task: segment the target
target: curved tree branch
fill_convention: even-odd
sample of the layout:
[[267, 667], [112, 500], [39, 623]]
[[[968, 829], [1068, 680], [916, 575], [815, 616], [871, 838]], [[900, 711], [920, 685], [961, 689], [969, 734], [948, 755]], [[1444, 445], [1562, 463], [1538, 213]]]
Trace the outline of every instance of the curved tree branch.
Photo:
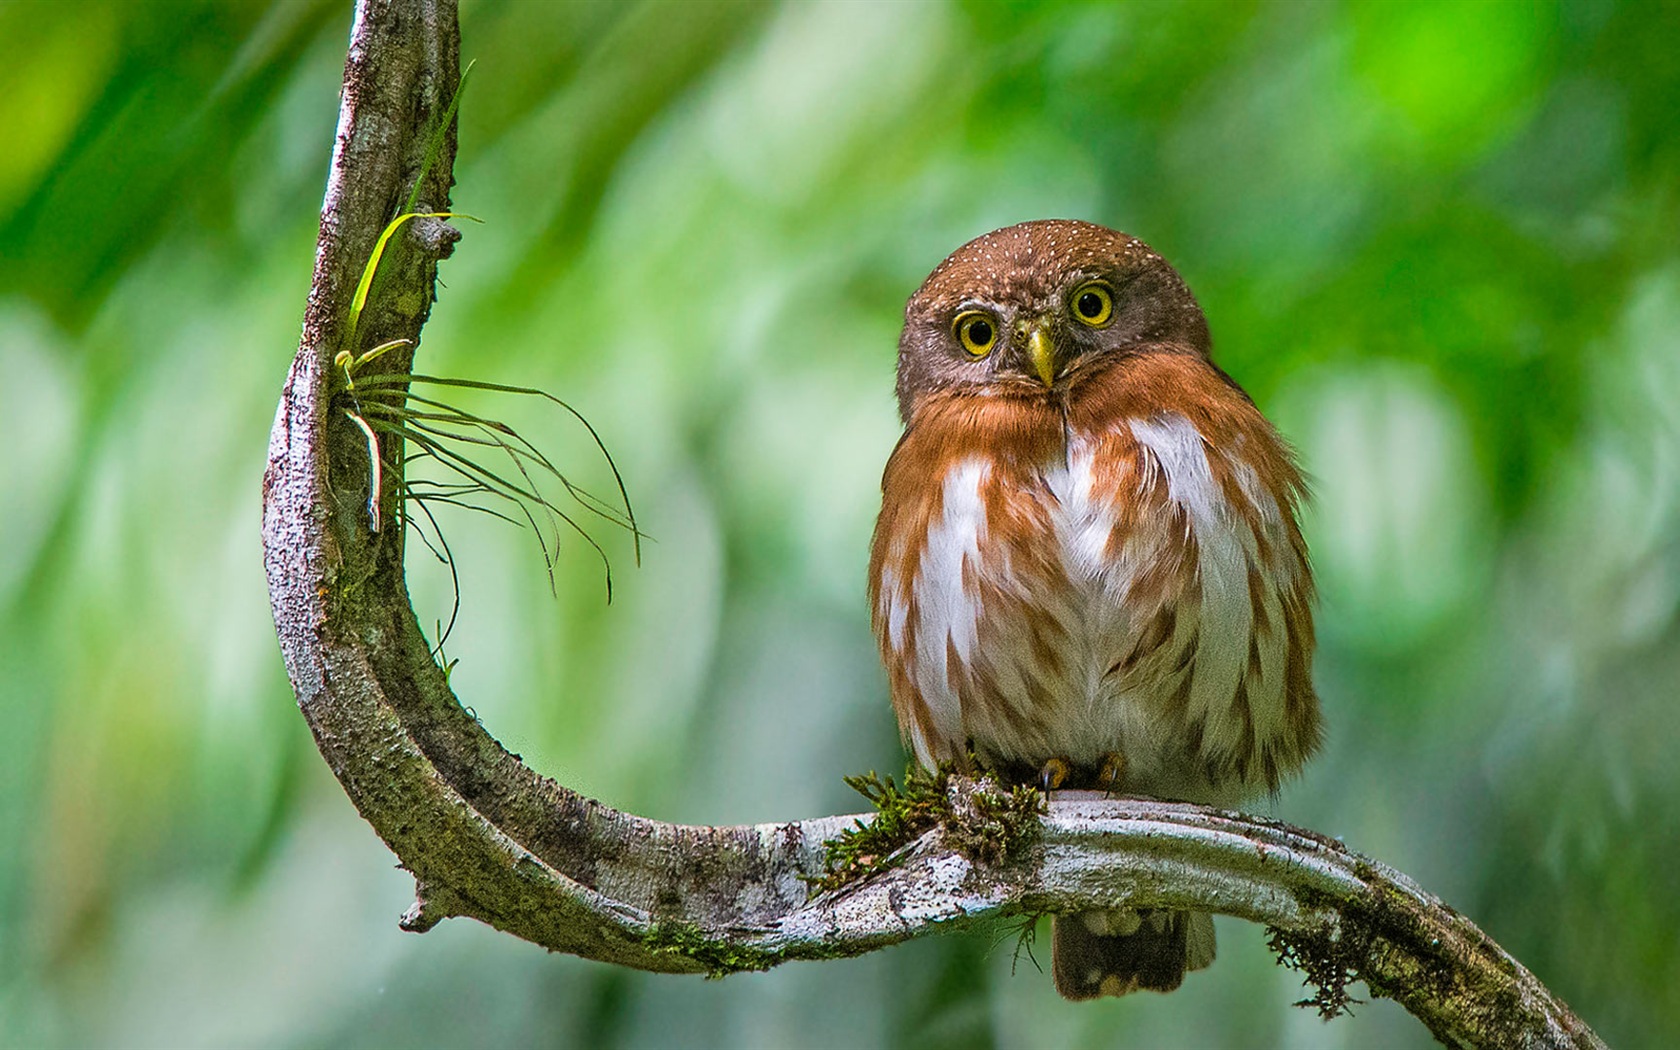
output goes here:
[[[366, 506], [369, 471], [366, 438], [332, 403], [341, 386], [333, 355], [403, 338], [416, 342], [432, 301], [437, 266], [457, 234], [436, 220], [416, 220], [394, 241], [349, 348], [349, 300], [375, 241], [425, 170], [418, 211], [446, 211], [454, 150], [453, 128], [429, 168], [423, 158], [458, 80], [458, 31], [453, 0], [360, 0], [347, 62], [341, 114], [302, 338], [278, 408], [264, 483], [265, 562], [278, 634], [298, 702], [328, 763], [359, 810], [418, 880], [417, 900], [401, 925], [422, 932], [450, 915], [471, 917], [553, 950], [652, 971], [729, 973], [795, 960], [850, 956], [985, 918], [1110, 907], [1190, 908], [1238, 916], [1273, 927], [1275, 944], [1315, 980], [1338, 987], [1353, 975], [1405, 1006], [1448, 1044], [1494, 1047], [1602, 1045], [1587, 1026], [1475, 926], [1401, 875], [1306, 830], [1194, 806], [1063, 793], [1051, 802], [1027, 848], [990, 862], [965, 847], [964, 821], [974, 820], [976, 781], [952, 780], [949, 820], [905, 846], [895, 865], [810, 899], [806, 879], [825, 873], [825, 842], [861, 818], [837, 817], [746, 827], [691, 827], [660, 823], [613, 810], [536, 774], [502, 748], [456, 701], [419, 628], [404, 588], [402, 529], [371, 530]], [[382, 481], [384, 505], [396, 500], [401, 448], [386, 447], [397, 466]], [[404, 348], [388, 366], [406, 371], [413, 353]]]

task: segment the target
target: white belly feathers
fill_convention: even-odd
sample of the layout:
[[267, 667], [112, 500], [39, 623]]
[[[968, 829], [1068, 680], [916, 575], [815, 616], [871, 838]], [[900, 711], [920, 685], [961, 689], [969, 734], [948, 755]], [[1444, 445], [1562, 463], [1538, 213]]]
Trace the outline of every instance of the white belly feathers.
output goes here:
[[[1263, 737], [1283, 730], [1286, 639], [1280, 593], [1294, 566], [1277, 567], [1264, 555], [1290, 546], [1283, 512], [1247, 466], [1229, 457], [1221, 463], [1250, 505], [1238, 514], [1210, 468], [1211, 449], [1187, 417], [1172, 414], [1127, 422], [1138, 449], [1138, 469], [1124, 475], [1138, 492], [1105, 492], [1104, 480], [1118, 475], [1093, 459], [1103, 444], [1074, 433], [1062, 461], [1043, 464], [1028, 482], [994, 476], [995, 465], [984, 453], [958, 460], [943, 475], [941, 511], [932, 518], [906, 603], [890, 572], [878, 595], [889, 645], [910, 657], [912, 681], [927, 706], [937, 741], [912, 728], [910, 741], [925, 764], [972, 741], [981, 754], [1035, 765], [1055, 755], [1091, 766], [1112, 750], [1126, 758], [1122, 791], [1226, 803], [1253, 792], [1255, 784], [1209, 783], [1199, 753], [1236, 746], [1244, 732]], [[1006, 498], [1033, 502], [1010, 520], [1034, 523], [1027, 533], [1002, 534], [986, 517], [998, 499], [994, 482], [1013, 485]], [[1192, 559], [1176, 592], [1161, 596], [1159, 559]], [[1054, 621], [1054, 654], [1035, 642], [1028, 616]], [[1152, 658], [1134, 661], [1142, 632], [1164, 632]], [[1121, 499], [1132, 501], [1136, 526], [1117, 536]], [[1185, 741], [1186, 718], [1202, 724], [1199, 747]], [[978, 679], [961, 673], [979, 663], [986, 669]], [[1178, 696], [1178, 714], [1168, 714], [1169, 696]]]

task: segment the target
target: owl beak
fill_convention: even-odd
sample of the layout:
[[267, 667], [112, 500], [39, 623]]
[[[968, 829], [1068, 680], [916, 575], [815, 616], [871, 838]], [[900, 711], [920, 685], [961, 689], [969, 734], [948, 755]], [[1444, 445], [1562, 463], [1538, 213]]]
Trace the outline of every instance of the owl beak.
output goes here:
[[1047, 322], [1042, 320], [1031, 323], [1027, 330], [1027, 338], [1026, 345], [1029, 358], [1036, 373], [1047, 388], [1053, 386], [1057, 369], [1053, 342], [1050, 335]]

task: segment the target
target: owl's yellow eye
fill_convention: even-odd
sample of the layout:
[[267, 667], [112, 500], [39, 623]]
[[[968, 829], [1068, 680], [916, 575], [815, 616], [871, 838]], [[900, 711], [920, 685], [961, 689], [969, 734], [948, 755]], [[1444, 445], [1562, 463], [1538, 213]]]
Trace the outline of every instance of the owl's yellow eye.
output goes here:
[[1071, 310], [1078, 319], [1089, 326], [1098, 327], [1108, 322], [1113, 312], [1113, 298], [1106, 286], [1097, 282], [1091, 282], [1077, 288], [1070, 297]]
[[990, 316], [980, 311], [968, 311], [958, 316], [954, 325], [956, 334], [965, 351], [976, 358], [984, 357], [995, 347], [998, 337], [997, 326]]

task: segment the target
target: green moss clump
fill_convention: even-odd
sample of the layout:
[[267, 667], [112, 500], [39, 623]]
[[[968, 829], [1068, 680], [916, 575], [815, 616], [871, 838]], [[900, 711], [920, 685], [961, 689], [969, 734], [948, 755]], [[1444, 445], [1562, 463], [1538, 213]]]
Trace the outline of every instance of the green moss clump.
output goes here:
[[695, 960], [706, 967], [708, 979], [716, 979], [736, 972], [768, 970], [781, 960], [777, 953], [732, 944], [709, 936], [696, 924], [680, 921], [663, 921], [655, 923], [644, 937], [644, 943], [652, 950], [662, 954], [679, 955]]
[[[1006, 787], [990, 773], [952, 790], [958, 776], [951, 762], [932, 772], [912, 764], [901, 784], [872, 772], [845, 778], [845, 782], [869, 800], [877, 812], [872, 822], [860, 822], [828, 841], [824, 875], [806, 877], [814, 893], [834, 890], [897, 864], [900, 851], [929, 830], [944, 826], [957, 848], [970, 858], [991, 865], [1003, 863], [1035, 838], [1040, 828], [1038, 817], [1044, 810], [1044, 796], [1031, 786]], [[956, 798], [965, 812], [958, 812]]]
[[1042, 827], [1039, 818], [1046, 810], [1046, 799], [1038, 789], [1028, 786], [1005, 787], [994, 776], [988, 775], [978, 780], [968, 782], [972, 787], [961, 795], [964, 812], [951, 811], [945, 827], [955, 845], [969, 858], [991, 866], [1000, 865], [1016, 856], [1037, 837]]

